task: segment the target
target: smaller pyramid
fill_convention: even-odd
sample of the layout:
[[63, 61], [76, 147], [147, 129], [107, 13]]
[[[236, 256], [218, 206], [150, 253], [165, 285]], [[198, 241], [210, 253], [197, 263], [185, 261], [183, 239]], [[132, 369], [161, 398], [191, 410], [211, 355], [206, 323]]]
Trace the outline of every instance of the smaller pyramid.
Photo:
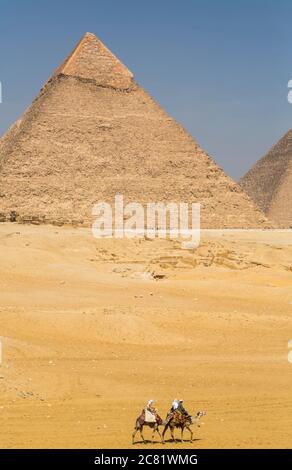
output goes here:
[[281, 227], [289, 228], [292, 227], [292, 128], [271, 148], [269, 152], [254, 165], [241, 180], [240, 184], [243, 189], [265, 214], [271, 220]]

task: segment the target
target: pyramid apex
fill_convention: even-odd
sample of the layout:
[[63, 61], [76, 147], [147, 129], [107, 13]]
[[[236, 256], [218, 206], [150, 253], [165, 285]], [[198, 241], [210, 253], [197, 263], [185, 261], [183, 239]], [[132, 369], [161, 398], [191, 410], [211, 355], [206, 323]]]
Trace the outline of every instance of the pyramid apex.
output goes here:
[[82, 41], [82, 40], [87, 39], [97, 40], [101, 42], [99, 39], [94, 33], [90, 32], [85, 32], [81, 39], [80, 40], [78, 44]]
[[108, 49], [96, 35], [90, 32], [86, 32], [73, 50], [58, 69], [53, 73], [53, 78], [59, 75], [71, 76], [76, 78], [87, 79], [95, 81], [97, 85], [119, 89], [129, 89], [133, 84], [133, 75], [125, 65]]

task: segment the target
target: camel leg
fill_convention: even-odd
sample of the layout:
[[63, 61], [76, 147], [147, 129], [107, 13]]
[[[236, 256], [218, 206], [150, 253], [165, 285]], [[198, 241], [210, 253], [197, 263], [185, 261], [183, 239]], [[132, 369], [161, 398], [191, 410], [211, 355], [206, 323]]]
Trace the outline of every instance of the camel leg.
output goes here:
[[138, 430], [136, 427], [132, 435], [132, 444], [134, 444], [134, 440]]
[[162, 435], [161, 437], [161, 432], [159, 430], [159, 426], [157, 426], [157, 428], [155, 430], [159, 436], [160, 438], [160, 440], [163, 444]]
[[174, 428], [172, 427], [170, 427], [171, 437], [174, 442], [176, 442], [174, 435]]
[[181, 440], [182, 444], [184, 441], [183, 440], [183, 436], [184, 428], [182, 425], [181, 430]]
[[143, 426], [141, 426], [140, 430], [140, 434], [144, 444], [145, 444], [145, 440], [143, 434]]
[[164, 442], [162, 438], [162, 436], [159, 430], [159, 428], [158, 426], [156, 430], [159, 436], [162, 443]]
[[167, 430], [169, 426], [170, 425], [166, 424], [163, 430], [162, 435], [162, 441], [163, 445], [165, 442], [164, 441], [164, 437]]
[[186, 427], [190, 433], [191, 437], [190, 443], [191, 442], [193, 442], [193, 433], [190, 427], [191, 426], [186, 426]]
[[152, 443], [154, 443], [154, 437], [156, 429], [157, 428], [153, 427], [152, 438], [151, 437]]

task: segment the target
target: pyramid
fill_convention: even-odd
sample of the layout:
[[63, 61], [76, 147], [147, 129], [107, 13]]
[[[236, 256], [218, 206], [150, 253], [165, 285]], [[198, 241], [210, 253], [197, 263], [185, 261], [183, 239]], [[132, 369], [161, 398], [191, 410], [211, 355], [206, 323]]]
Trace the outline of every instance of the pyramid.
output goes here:
[[275, 222], [279, 226], [288, 228], [292, 227], [292, 128], [274, 145], [266, 155], [257, 162], [254, 166], [240, 181], [241, 186], [267, 216], [270, 220]]
[[132, 201], [144, 204], [148, 202], [201, 202], [202, 227], [215, 228], [263, 227], [266, 222], [265, 217], [238, 185], [226, 175], [182, 127], [176, 122], [135, 82], [132, 74], [103, 44], [95, 35], [87, 32], [73, 51], [61, 66], [54, 72], [30, 107], [0, 141], [0, 220], [11, 220], [23, 222], [90, 225], [92, 221], [91, 211], [94, 204], [99, 201], [113, 202], [115, 194], [123, 194], [125, 203]]

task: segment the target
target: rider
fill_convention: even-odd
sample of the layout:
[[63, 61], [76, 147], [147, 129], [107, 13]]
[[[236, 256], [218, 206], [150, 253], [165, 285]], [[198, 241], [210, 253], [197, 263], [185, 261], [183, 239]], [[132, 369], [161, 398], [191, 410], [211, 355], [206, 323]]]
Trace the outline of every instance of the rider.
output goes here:
[[178, 399], [174, 399], [172, 405], [171, 410], [170, 408], [170, 413], [172, 413], [177, 410], [178, 406], [179, 406], [179, 402]]
[[162, 424], [162, 420], [160, 416], [158, 415], [158, 411], [155, 407], [154, 404], [154, 400], [149, 400], [147, 403], [147, 405], [144, 411], [144, 412], [146, 416], [146, 411], [151, 414], [151, 415], [155, 417], [155, 419], [158, 424]]
[[147, 403], [146, 409], [150, 412], [150, 413], [155, 414], [156, 410], [154, 406], [154, 400], [149, 400]]
[[182, 414], [180, 415], [186, 416], [190, 416], [186, 409], [185, 409], [183, 405], [183, 401], [181, 398], [178, 402], [178, 406], [176, 410], [178, 412]]
[[178, 409], [179, 403], [178, 399], [174, 399], [171, 406], [170, 410], [167, 415], [166, 420], [167, 423], [174, 417], [175, 413]]

